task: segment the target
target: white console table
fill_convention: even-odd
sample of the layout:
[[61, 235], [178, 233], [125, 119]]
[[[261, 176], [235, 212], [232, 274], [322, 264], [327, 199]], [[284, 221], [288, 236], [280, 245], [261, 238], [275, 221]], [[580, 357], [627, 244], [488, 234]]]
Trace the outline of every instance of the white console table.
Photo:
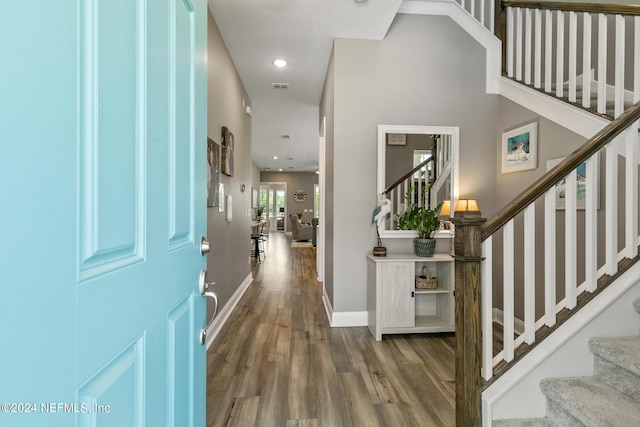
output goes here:
[[[369, 253], [367, 257], [368, 269], [368, 326], [377, 341], [381, 340], [383, 334], [451, 332], [455, 331], [454, 292], [454, 259], [448, 254], [436, 254], [432, 257], [419, 257], [412, 254], [390, 254], [385, 257], [375, 257]], [[421, 274], [423, 266], [426, 266], [430, 277], [438, 277], [438, 287], [434, 289], [416, 289], [415, 284], [415, 277]]]

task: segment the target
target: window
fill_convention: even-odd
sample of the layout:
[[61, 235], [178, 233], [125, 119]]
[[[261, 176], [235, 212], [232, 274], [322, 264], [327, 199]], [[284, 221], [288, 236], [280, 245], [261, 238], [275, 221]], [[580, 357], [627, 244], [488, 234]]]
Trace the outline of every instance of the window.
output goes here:
[[[413, 166], [414, 168], [432, 157], [432, 153], [431, 150], [413, 150]], [[424, 170], [415, 172], [414, 177], [415, 179], [426, 178], [424, 175]], [[429, 176], [431, 173], [432, 163], [428, 163], [427, 167], [429, 171]]]

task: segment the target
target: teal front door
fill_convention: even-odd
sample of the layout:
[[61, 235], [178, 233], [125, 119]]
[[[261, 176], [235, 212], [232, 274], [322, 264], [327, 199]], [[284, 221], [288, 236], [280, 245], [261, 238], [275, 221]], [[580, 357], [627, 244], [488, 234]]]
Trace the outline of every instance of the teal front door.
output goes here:
[[197, 284], [206, 259], [200, 252], [200, 239], [206, 228], [206, 39], [207, 5], [205, 0], [38, 0], [30, 2], [5, 1], [0, 8], [0, 426], [178, 426], [205, 426], [205, 352], [199, 337], [205, 318], [205, 303]]

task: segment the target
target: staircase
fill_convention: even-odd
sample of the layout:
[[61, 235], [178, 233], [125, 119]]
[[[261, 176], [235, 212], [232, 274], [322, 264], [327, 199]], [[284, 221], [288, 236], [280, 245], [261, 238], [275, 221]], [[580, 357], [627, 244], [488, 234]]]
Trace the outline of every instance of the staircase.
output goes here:
[[[540, 387], [547, 400], [547, 411], [545, 419], [495, 420], [492, 425], [496, 427], [581, 426], [626, 427], [640, 424], [640, 336], [635, 337], [594, 337], [589, 342], [589, 347], [594, 356], [594, 377], [548, 378], [541, 381]], [[640, 299], [635, 299], [634, 309], [640, 314]]]

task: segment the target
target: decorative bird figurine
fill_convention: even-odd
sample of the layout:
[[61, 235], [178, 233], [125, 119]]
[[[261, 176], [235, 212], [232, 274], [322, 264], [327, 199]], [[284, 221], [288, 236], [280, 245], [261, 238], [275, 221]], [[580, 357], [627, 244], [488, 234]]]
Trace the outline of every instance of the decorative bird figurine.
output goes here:
[[386, 198], [381, 194], [378, 199], [379, 204], [374, 210], [372, 216], [372, 224], [378, 222], [378, 225], [385, 220], [387, 214], [390, 214], [392, 209], [392, 204], [390, 200]]

